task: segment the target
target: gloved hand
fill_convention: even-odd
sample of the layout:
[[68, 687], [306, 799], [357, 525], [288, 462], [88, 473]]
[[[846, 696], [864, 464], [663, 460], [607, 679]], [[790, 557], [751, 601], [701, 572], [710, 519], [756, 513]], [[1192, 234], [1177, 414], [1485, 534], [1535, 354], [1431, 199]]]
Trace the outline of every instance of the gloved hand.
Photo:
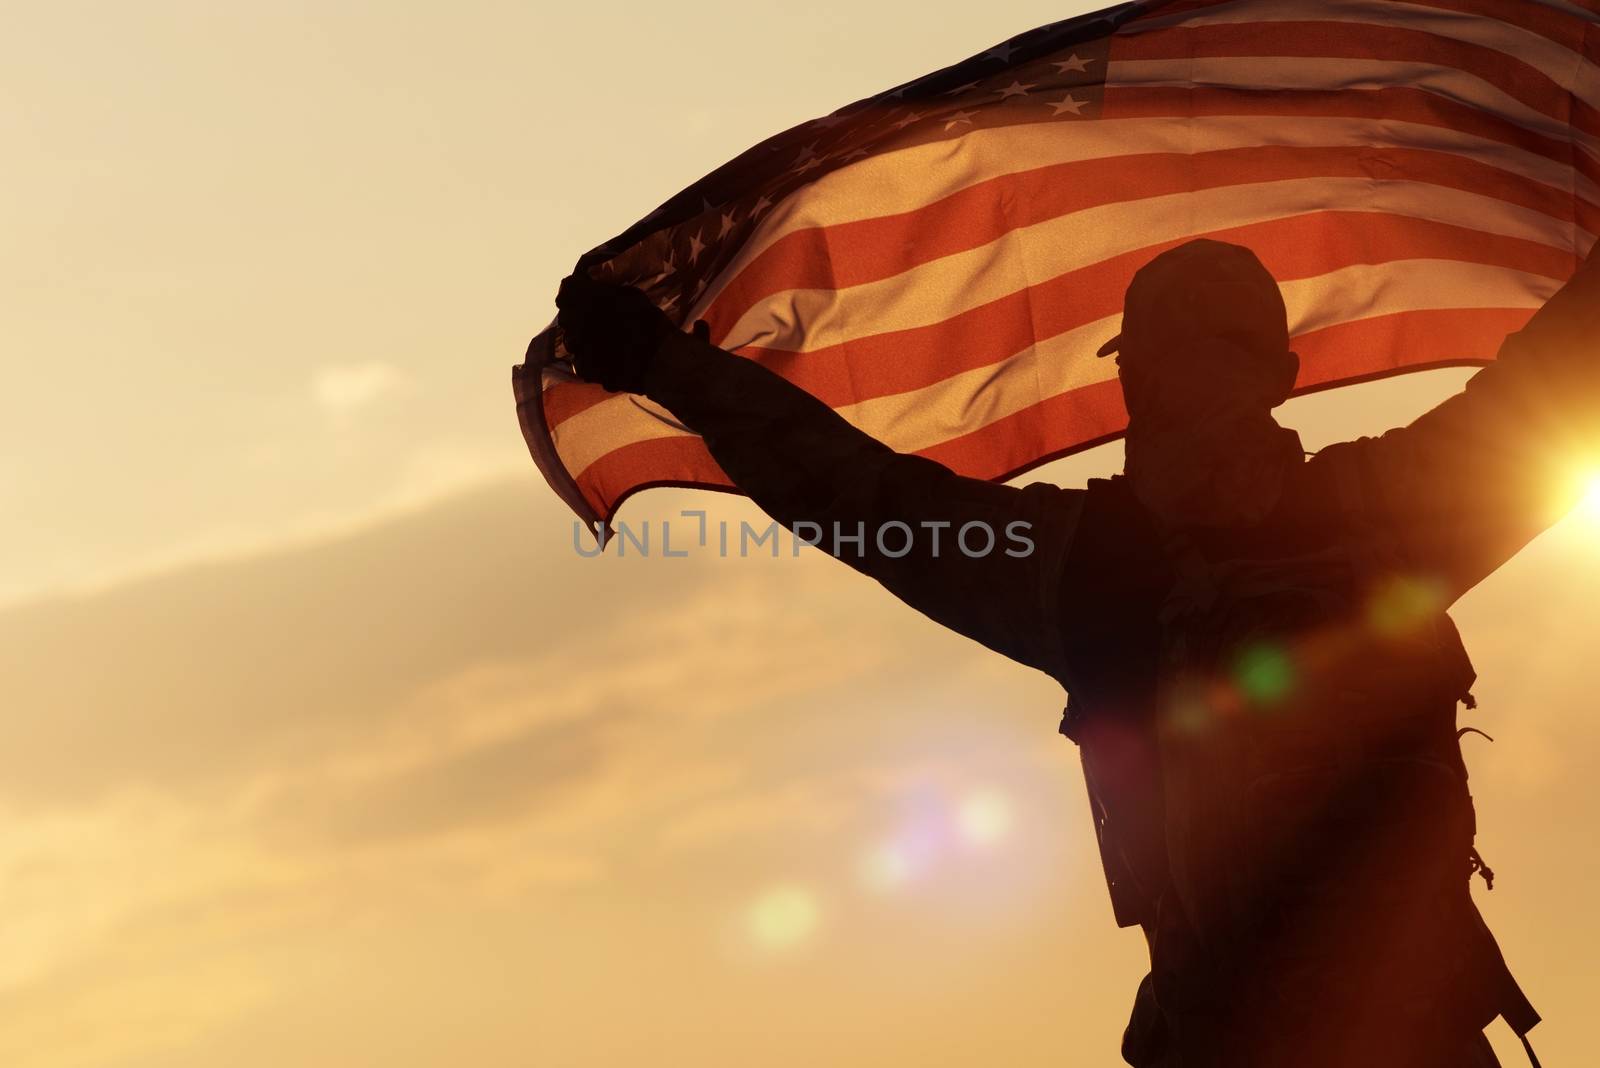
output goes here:
[[599, 282], [580, 272], [563, 279], [556, 300], [559, 311], [557, 321], [567, 350], [572, 354], [575, 373], [585, 381], [597, 383], [609, 391], [643, 392], [643, 379], [662, 341], [678, 329], [638, 288]]

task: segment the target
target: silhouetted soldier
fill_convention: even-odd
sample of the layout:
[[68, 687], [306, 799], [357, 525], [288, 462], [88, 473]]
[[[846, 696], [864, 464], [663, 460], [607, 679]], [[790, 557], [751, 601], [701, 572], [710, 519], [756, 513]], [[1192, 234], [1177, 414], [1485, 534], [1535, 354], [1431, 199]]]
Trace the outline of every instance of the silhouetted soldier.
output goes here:
[[[847, 532], [821, 544], [931, 618], [1060, 681], [1070, 696], [1062, 730], [1079, 744], [1117, 921], [1143, 928], [1152, 961], [1124, 1037], [1123, 1057], [1138, 1066], [1391, 1066], [1437, 1068], [1496, 1064], [1482, 1028], [1502, 1013], [1520, 1036], [1536, 1022], [1470, 899], [1471, 873], [1492, 877], [1473, 847], [1474, 821], [1455, 717], [1475, 675], [1445, 610], [1561, 514], [1550, 503], [1569, 463], [1593, 451], [1600, 429], [1600, 255], [1590, 260], [1463, 390], [1404, 428], [1327, 448], [1311, 457], [1270, 412], [1290, 394], [1298, 369], [1277, 284], [1247, 248], [1199, 240], [1160, 255], [1137, 274], [1127, 293], [1122, 333], [1111, 341], [1129, 416], [1125, 474], [1075, 491], [1037, 482], [1020, 489], [959, 476], [932, 460], [893, 452], [778, 375], [678, 330], [637, 291], [569, 277], [559, 294], [560, 324], [580, 377], [653, 398], [702, 437], [725, 473], [775, 520]], [[953, 539], [969, 523], [997, 532], [993, 551], [969, 556]], [[1036, 551], [1022, 554], [999, 532], [1024, 521]], [[895, 520], [917, 533], [905, 555], [903, 529], [879, 544], [874, 532]]]

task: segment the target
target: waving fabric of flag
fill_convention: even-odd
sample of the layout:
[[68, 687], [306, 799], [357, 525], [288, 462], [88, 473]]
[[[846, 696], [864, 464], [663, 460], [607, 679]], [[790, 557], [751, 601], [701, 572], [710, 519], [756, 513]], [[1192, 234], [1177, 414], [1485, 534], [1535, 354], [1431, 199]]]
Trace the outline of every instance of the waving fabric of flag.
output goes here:
[[[1600, 230], [1600, 3], [1578, 0], [1175, 0], [1131, 4], [1036, 29], [950, 67], [771, 137], [707, 176], [580, 261], [593, 277], [639, 286], [682, 325], [705, 319], [715, 344], [774, 369], [899, 451], [922, 453], [966, 475], [998, 480], [1119, 434], [1126, 424], [1113, 364], [1093, 354], [1118, 328], [1122, 297], [1135, 270], [1160, 252], [1199, 235], [1248, 245], [1283, 288], [1305, 391], [1426, 367], [1484, 362], [1574, 270]], [[729, 486], [700, 440], [652, 402], [574, 379], [554, 328], [535, 338], [513, 378], [524, 436], [549, 483], [587, 521], [607, 521], [630, 493], [650, 485]]]

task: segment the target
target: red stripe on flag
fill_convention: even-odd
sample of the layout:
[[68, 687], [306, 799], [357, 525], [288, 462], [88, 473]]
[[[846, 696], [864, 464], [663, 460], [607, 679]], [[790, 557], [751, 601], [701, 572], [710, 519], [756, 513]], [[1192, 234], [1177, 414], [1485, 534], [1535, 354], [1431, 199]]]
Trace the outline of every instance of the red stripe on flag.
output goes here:
[[608, 520], [627, 497], [643, 489], [672, 486], [727, 490], [732, 488], [732, 483], [712, 458], [702, 438], [676, 436], [632, 443], [606, 453], [588, 466], [575, 480], [585, 499], [602, 520]]
[[1457, 70], [1490, 84], [1537, 111], [1591, 134], [1600, 133], [1600, 115], [1543, 71], [1503, 51], [1410, 28], [1355, 22], [1271, 22], [1168, 27], [1112, 38], [1110, 65], [1127, 60], [1259, 57], [1288, 57], [1334, 60], [1371, 60], [1414, 63]]
[[546, 424], [553, 429], [568, 419], [601, 402], [611, 395], [597, 384], [580, 381], [562, 381], [546, 387], [543, 393]]
[[[1301, 358], [1301, 372], [1296, 386], [1299, 393], [1415, 369], [1415, 365], [1477, 364], [1491, 362], [1507, 335], [1520, 330], [1535, 313], [1535, 309], [1472, 308], [1468, 309], [1417, 310], [1338, 324], [1293, 338], [1292, 346]], [[1401, 360], [1390, 368], [1376, 367], [1371, 354], [1378, 352], [1397, 352]]]

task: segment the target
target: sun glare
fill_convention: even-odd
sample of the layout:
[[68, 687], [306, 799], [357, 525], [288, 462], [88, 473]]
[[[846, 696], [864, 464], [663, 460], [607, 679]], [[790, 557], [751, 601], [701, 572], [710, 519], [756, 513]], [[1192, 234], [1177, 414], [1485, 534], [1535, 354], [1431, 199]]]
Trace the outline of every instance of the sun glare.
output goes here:
[[1596, 474], [1589, 477], [1584, 494], [1577, 508], [1577, 514], [1592, 524], [1600, 525], [1600, 474]]

